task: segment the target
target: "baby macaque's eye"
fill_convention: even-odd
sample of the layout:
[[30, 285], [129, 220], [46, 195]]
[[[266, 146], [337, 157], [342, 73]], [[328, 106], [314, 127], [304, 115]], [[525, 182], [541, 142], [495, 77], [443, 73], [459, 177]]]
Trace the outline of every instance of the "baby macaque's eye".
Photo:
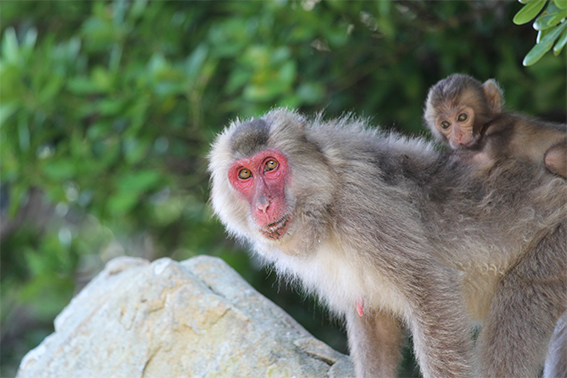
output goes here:
[[467, 120], [468, 119], [468, 115], [466, 113], [463, 113], [459, 114], [457, 119], [458, 119], [459, 122], [463, 122]]
[[444, 129], [448, 129], [450, 127], [451, 123], [445, 120], [440, 123], [441, 128]]

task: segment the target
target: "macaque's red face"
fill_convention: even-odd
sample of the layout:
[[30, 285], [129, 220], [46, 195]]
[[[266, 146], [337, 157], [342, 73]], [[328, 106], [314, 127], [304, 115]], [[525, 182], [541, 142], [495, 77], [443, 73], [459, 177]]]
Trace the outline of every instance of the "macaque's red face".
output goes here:
[[250, 157], [237, 160], [229, 167], [228, 177], [231, 184], [241, 197], [249, 202], [251, 215], [265, 237], [276, 240], [285, 235], [289, 225], [290, 215], [285, 195], [285, 187], [286, 181], [290, 174], [287, 158], [279, 151], [275, 149], [267, 149]]
[[445, 135], [452, 148], [458, 148], [469, 147], [475, 143], [480, 137], [480, 130], [475, 130], [475, 115], [473, 109], [467, 106], [463, 106], [448, 112], [437, 117], [436, 125], [439, 131], [444, 135]]

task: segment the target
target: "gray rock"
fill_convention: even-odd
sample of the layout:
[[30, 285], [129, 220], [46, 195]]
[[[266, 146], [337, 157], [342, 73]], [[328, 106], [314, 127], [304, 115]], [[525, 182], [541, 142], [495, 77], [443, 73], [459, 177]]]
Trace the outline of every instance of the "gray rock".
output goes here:
[[355, 376], [349, 359], [315, 338], [281, 309], [258, 293], [221, 259], [206, 256], [199, 256], [180, 263], [166, 258], [151, 262], [141, 259], [123, 257], [115, 259], [77, 295], [55, 320], [55, 332], [23, 358], [17, 378], [38, 377], [119, 377], [344, 377]]

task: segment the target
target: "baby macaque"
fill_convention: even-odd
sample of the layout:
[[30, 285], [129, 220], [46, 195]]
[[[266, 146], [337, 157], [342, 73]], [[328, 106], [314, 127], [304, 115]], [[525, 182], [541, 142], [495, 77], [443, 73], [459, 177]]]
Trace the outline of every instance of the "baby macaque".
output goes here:
[[481, 83], [468, 75], [454, 74], [439, 82], [430, 89], [426, 103], [425, 118], [427, 125], [437, 140], [448, 145], [453, 149], [460, 151], [460, 156], [478, 163], [489, 163], [497, 157], [515, 157], [537, 162], [544, 161], [546, 167], [551, 172], [567, 178], [567, 128], [565, 124], [561, 124], [546, 122], [517, 113], [502, 111], [503, 100], [501, 90], [493, 79]]

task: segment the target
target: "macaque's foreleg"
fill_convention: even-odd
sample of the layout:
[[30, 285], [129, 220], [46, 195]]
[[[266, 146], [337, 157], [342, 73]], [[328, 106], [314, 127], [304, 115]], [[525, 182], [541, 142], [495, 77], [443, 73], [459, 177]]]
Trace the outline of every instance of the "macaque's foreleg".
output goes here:
[[470, 324], [462, 296], [460, 280], [449, 270], [438, 270], [425, 274], [413, 276], [414, 280], [413, 286], [415, 291], [412, 297], [414, 307], [409, 326], [412, 332], [415, 352], [423, 377], [466, 378], [471, 376], [472, 343], [471, 339]]
[[[467, 378], [471, 376], [472, 344], [468, 318], [461, 290], [460, 276], [452, 270], [437, 265], [433, 262], [427, 263], [423, 261], [421, 265], [408, 264], [405, 269], [397, 271], [401, 289], [406, 293], [407, 306], [407, 324], [413, 335], [415, 354], [419, 362], [423, 376], [427, 378]], [[357, 377], [395, 377], [400, 359], [399, 351], [402, 338], [400, 321], [384, 310], [378, 311], [372, 308], [368, 302], [364, 304], [363, 316], [359, 316], [358, 306], [354, 306], [347, 316], [348, 335], [351, 352], [357, 368]]]
[[354, 308], [346, 315], [351, 357], [356, 361], [355, 366], [357, 370], [357, 377], [377, 377], [392, 378], [397, 377], [398, 367], [402, 357], [401, 350], [404, 338], [404, 333], [400, 321], [392, 315], [382, 311], [375, 311], [365, 308], [362, 316], [359, 315], [359, 311]]
[[542, 237], [529, 248], [519, 263], [511, 268], [502, 279], [493, 298], [491, 307], [478, 340], [480, 377], [536, 377], [544, 359], [549, 342], [558, 319], [565, 310], [567, 305], [567, 224], [561, 224]]

